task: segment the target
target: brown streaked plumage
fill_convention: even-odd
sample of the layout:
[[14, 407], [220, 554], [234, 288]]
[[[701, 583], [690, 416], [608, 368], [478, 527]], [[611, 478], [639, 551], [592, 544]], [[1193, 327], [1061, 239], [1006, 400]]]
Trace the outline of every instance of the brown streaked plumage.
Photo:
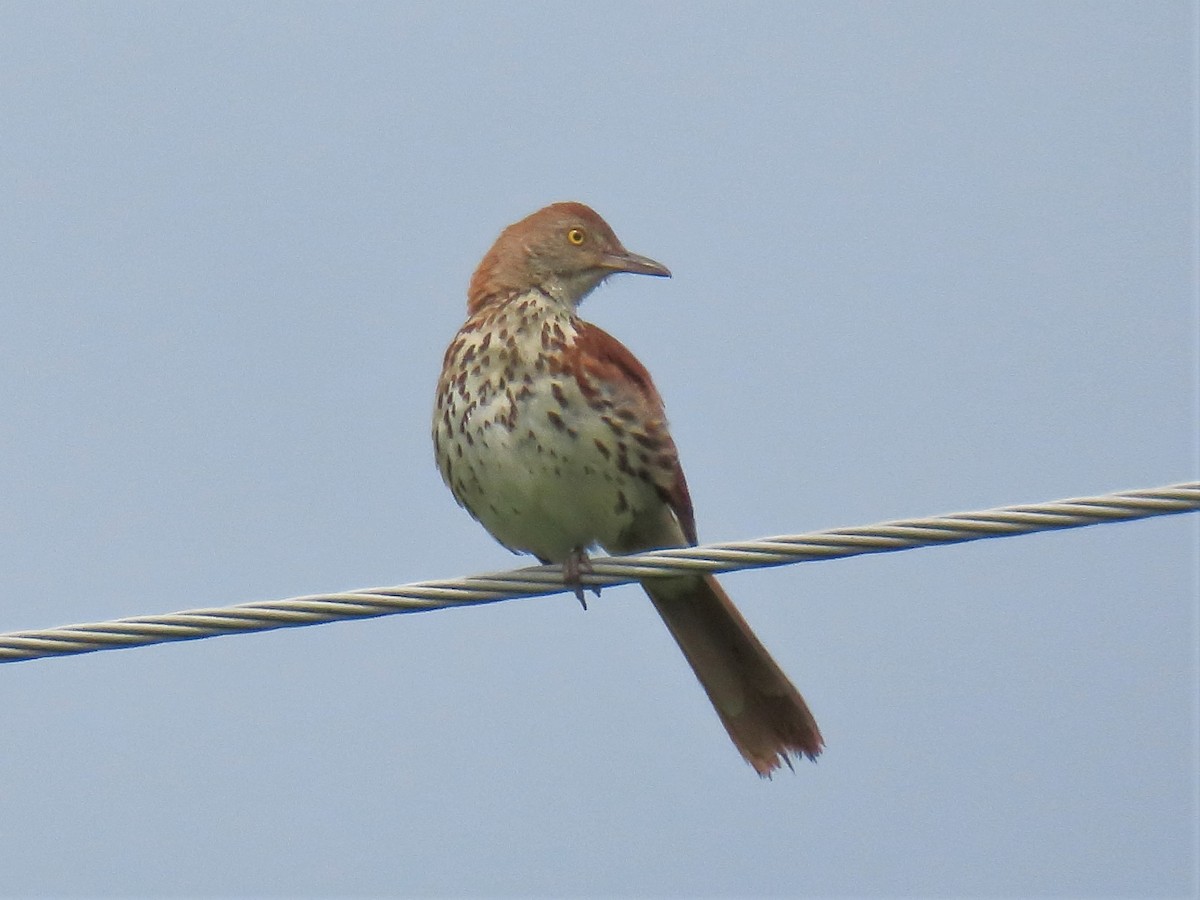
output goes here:
[[[563, 566], [576, 580], [589, 548], [597, 545], [614, 554], [689, 545], [698, 541], [692, 503], [660, 397], [647, 370], [619, 341], [575, 314], [584, 296], [617, 271], [668, 277], [669, 271], [657, 262], [628, 252], [602, 218], [582, 203], [556, 203], [506, 228], [480, 263], [469, 285], [467, 320], [446, 351], [437, 393], [432, 433], [438, 465], [455, 497], [502, 545]], [[824, 741], [806, 704], [712, 575], [679, 575], [645, 580], [642, 585], [696, 674], [736, 747], [760, 775], [766, 776], [796, 754], [816, 758]]]

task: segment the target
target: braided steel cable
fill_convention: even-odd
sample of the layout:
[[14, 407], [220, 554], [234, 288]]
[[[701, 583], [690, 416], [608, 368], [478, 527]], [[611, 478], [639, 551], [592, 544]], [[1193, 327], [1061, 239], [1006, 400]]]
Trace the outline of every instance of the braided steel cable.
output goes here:
[[[1200, 481], [1029, 505], [1014, 506], [807, 533], [595, 559], [581, 579], [585, 587], [611, 586], [682, 571], [715, 573], [926, 547], [1189, 512], [1200, 510]], [[566, 590], [560, 566], [540, 566], [470, 577], [274, 600], [0, 634], [0, 663], [284, 628], [553, 594]]]

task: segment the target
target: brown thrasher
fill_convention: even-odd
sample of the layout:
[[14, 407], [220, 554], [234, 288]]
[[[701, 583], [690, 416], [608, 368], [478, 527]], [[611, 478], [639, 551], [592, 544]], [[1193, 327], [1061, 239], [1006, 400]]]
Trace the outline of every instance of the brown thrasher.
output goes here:
[[[645, 367], [617, 339], [575, 315], [579, 302], [608, 276], [618, 272], [670, 276], [664, 265], [627, 251], [604, 220], [585, 204], [555, 203], [506, 228], [474, 272], [468, 292], [468, 318], [446, 351], [437, 390], [433, 435], [438, 466], [456, 499], [501, 543], [513, 551], [531, 553], [544, 563], [563, 563], [566, 581], [579, 588], [579, 570], [587, 565], [586, 550], [597, 545], [614, 555], [697, 543], [692, 503], [660, 397]], [[765, 777], [796, 753], [815, 759], [824, 742], [808, 706], [711, 574], [648, 578], [642, 585], [699, 679], [736, 747], [759, 774]]]

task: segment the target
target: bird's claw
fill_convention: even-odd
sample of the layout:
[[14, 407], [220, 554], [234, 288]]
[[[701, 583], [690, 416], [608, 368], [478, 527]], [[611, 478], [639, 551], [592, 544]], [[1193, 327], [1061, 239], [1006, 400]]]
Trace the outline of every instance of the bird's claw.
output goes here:
[[[582, 573], [592, 574], [593, 570], [586, 550], [577, 547], [563, 563], [563, 577], [565, 585], [572, 588], [576, 597], [586, 612], [587, 608], [584, 588], [581, 577]], [[598, 598], [600, 596], [601, 590], [599, 586], [592, 586], [591, 589]]]

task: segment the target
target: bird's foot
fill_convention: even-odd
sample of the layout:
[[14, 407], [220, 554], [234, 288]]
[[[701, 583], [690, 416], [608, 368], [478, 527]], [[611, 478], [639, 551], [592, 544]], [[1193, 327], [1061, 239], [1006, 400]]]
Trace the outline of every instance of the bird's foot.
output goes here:
[[[593, 570], [586, 550], [582, 548], [575, 548], [563, 563], [563, 572], [564, 584], [573, 588], [576, 597], [585, 611], [587, 608], [584, 589], [581, 578], [582, 573], [591, 574]], [[594, 586], [590, 589], [599, 597], [602, 589], [598, 586]]]

